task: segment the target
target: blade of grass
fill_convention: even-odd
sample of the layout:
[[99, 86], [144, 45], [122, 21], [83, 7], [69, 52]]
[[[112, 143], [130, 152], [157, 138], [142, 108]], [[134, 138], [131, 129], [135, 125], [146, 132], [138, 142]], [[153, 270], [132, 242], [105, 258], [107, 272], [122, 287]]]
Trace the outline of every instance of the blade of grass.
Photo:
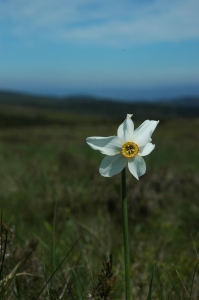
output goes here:
[[152, 298], [151, 299], [152, 289], [153, 283], [153, 279], [155, 272], [156, 268], [156, 264], [155, 262], [153, 269], [150, 283], [148, 296], [147, 299], [147, 300], [151, 300]]
[[[1, 231], [0, 244], [1, 253], [0, 257], [1, 261], [0, 262], [0, 281], [3, 277], [3, 269], [4, 263], [6, 252], [7, 245], [8, 233], [7, 229], [4, 227], [3, 222], [3, 210], [1, 213], [1, 214], [0, 233]], [[5, 237], [4, 239], [3, 232], [4, 230], [5, 232]]]
[[172, 280], [171, 279], [171, 278], [168, 272], [164, 266], [164, 269], [171, 283], [175, 290], [177, 295], [178, 295], [179, 299], [181, 300], [181, 298]]
[[192, 241], [194, 248], [194, 249], [196, 253], [197, 258], [199, 259], [199, 255], [194, 241], [191, 233], [190, 237], [191, 236]]
[[194, 271], [192, 279], [191, 289], [190, 292], [190, 296], [189, 300], [191, 300], [193, 288], [193, 286], [195, 275], [198, 264], [198, 259], [194, 270]]
[[184, 290], [186, 293], [188, 297], [189, 299], [190, 297], [190, 296], [182, 280], [178, 271], [174, 265], [175, 264], [171, 264], [175, 270], [178, 277], [179, 278]]
[[[42, 255], [42, 265], [45, 278], [46, 282], [47, 282], [47, 278], [46, 273], [47, 275], [46, 268], [44, 258]], [[48, 284], [46, 284], [47, 293], [50, 300], [50, 295], [49, 288]]]
[[56, 260], [55, 253], [56, 244], [55, 242], [56, 222], [57, 205], [57, 204], [57, 203], [55, 204], [54, 213], [53, 224], [52, 231], [51, 246], [51, 271], [52, 273], [55, 268], [56, 263], [55, 260]]
[[0, 280], [2, 279], [3, 265], [3, 258], [2, 260], [3, 256], [3, 241], [2, 243], [3, 239], [2, 226], [3, 211], [1, 211], [1, 215], [0, 226]]
[[48, 245], [42, 241], [42, 239], [34, 233], [33, 234], [37, 240], [41, 243], [42, 246], [50, 252], [50, 249]]
[[2, 289], [4, 293], [3, 294], [4, 297], [8, 292], [9, 290], [9, 287], [11, 283], [15, 277], [21, 263], [20, 261], [9, 274], [0, 281], [0, 292]]
[[78, 278], [74, 269], [72, 269], [72, 273], [73, 279], [75, 283], [76, 289], [78, 294], [79, 300], [82, 300], [81, 290], [80, 286], [80, 282], [79, 282]]
[[68, 286], [68, 285], [67, 281], [66, 283], [61, 294], [58, 299], [59, 300], [61, 300], [63, 297]]
[[80, 236], [76, 241], [71, 248], [67, 253], [58, 266], [51, 275], [47, 281], [44, 285], [39, 293], [35, 299], [36, 300], [39, 298], [46, 286], [51, 280], [52, 278], [63, 263], [68, 256], [72, 251], [80, 239], [82, 237]]

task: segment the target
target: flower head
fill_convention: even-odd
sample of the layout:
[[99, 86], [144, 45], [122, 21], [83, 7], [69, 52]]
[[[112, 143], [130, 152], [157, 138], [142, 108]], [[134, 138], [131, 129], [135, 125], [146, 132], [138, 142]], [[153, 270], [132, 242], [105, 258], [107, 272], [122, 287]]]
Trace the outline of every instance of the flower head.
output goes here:
[[156, 146], [150, 142], [152, 141], [151, 136], [157, 125], [160, 121], [151, 121], [147, 120], [140, 125], [135, 131], [134, 128], [134, 124], [131, 117], [133, 115], [127, 114], [125, 121], [120, 125], [117, 132], [117, 136], [103, 137], [89, 137], [85, 140], [89, 146], [95, 150], [99, 150], [103, 154], [107, 155], [102, 161], [99, 170], [100, 174], [105, 177], [110, 177], [119, 173], [125, 168], [127, 163], [129, 170], [135, 178], [139, 180], [139, 177], [143, 175], [146, 171], [146, 165], [144, 159], [141, 157], [150, 154], [155, 147]]

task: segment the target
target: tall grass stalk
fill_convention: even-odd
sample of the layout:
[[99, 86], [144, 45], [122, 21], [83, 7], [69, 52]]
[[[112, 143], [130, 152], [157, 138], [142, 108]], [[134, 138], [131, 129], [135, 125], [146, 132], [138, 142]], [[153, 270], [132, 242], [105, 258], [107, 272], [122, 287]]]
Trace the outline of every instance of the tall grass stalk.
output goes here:
[[129, 246], [128, 226], [128, 209], [127, 205], [126, 186], [126, 172], [125, 167], [122, 172], [122, 201], [123, 221], [123, 229], [124, 247], [124, 251], [125, 271], [125, 282], [126, 296], [126, 300], [131, 300], [131, 296], [130, 277], [130, 265]]
[[148, 295], [147, 300], [151, 300], [152, 298], [151, 294], [152, 296], [152, 292], [153, 280], [156, 268], [156, 264], [154, 264], [154, 265], [151, 278], [149, 289], [149, 291]]
[[76, 274], [76, 273], [74, 269], [72, 269], [72, 275], [76, 288], [76, 289], [78, 296], [79, 300], [83, 300], [81, 293], [81, 290], [80, 283]]
[[80, 236], [76, 241], [71, 248], [67, 253], [59, 264], [53, 272], [42, 288], [39, 293], [35, 299], [35, 300], [39, 299], [40, 296], [45, 288], [52, 279], [55, 274], [64, 262], [68, 256], [72, 251], [80, 239], [82, 237]]

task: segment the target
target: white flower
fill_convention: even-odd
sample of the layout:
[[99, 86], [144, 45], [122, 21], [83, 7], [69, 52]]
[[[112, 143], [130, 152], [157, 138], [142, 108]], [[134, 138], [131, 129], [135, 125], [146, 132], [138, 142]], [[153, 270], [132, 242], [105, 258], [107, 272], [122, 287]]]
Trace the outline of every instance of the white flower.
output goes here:
[[151, 136], [157, 125], [160, 121], [151, 121], [147, 120], [140, 125], [135, 131], [134, 128], [134, 124], [131, 117], [133, 115], [127, 114], [125, 121], [120, 125], [117, 132], [117, 136], [103, 137], [89, 137], [85, 140], [89, 146], [95, 150], [99, 150], [103, 154], [107, 155], [102, 161], [99, 170], [100, 174], [105, 177], [110, 177], [119, 173], [124, 169], [127, 163], [130, 171], [135, 178], [139, 180], [139, 177], [143, 175], [146, 171], [146, 165], [144, 159], [141, 157], [150, 154], [155, 147], [156, 146], [150, 142], [152, 141]]

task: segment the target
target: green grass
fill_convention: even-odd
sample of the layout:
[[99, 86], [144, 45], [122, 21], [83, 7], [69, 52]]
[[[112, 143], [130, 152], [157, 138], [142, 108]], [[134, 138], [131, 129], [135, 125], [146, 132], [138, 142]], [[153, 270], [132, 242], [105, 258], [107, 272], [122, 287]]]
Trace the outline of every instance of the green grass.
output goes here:
[[[47, 125], [15, 126], [5, 126], [0, 129], [0, 209], [3, 213], [3, 221], [8, 227], [15, 226], [15, 237], [7, 250], [10, 255], [4, 261], [4, 277], [10, 273], [20, 261], [21, 264], [16, 276], [10, 285], [9, 294], [4, 299], [36, 299], [43, 287], [48, 282], [38, 299], [59, 299], [61, 294], [63, 299], [80, 299], [80, 288], [82, 299], [87, 299], [97, 281], [97, 274], [102, 268], [103, 261], [108, 261], [109, 253], [113, 254], [113, 274], [117, 277], [111, 299], [124, 300], [124, 275], [121, 198], [120, 175], [109, 178], [102, 178], [97, 170], [103, 157], [100, 153], [89, 148], [85, 142], [85, 137], [94, 135], [107, 136], [116, 134], [118, 126], [124, 120], [104, 120], [50, 112], [48, 120], [60, 118], [65, 121], [65, 125]], [[193, 283], [192, 300], [198, 299], [199, 292], [198, 283], [199, 270], [197, 269], [193, 280], [194, 269], [196, 265], [197, 255], [194, 247], [199, 250], [199, 204], [198, 200], [199, 164], [198, 156], [199, 138], [198, 126], [199, 120], [176, 120], [160, 122], [152, 138], [157, 147], [146, 159], [147, 173], [138, 181], [127, 172], [127, 193], [128, 199], [132, 289], [133, 300], [147, 300], [153, 267], [157, 261], [151, 299], [163, 300], [189, 299], [175, 269], [172, 264], [176, 267], [189, 294]], [[51, 279], [53, 273], [64, 258], [63, 263]], [[78, 239], [77, 244], [72, 248]]]

